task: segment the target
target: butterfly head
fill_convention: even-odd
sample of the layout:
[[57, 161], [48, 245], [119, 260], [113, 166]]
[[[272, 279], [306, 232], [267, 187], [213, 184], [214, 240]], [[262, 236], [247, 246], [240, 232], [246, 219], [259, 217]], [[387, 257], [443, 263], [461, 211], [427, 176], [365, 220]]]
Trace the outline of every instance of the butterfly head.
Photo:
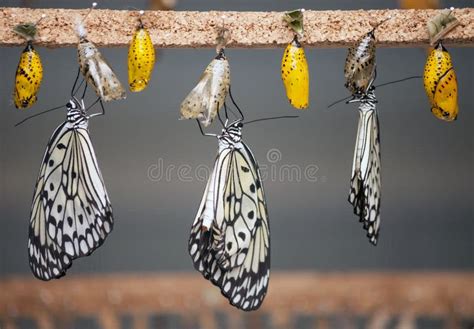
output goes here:
[[231, 123], [225, 126], [226, 127], [222, 130], [222, 134], [220, 136], [221, 138], [226, 140], [231, 143], [237, 143], [241, 141], [242, 135], [241, 131], [243, 126], [243, 124], [241, 120], [237, 120], [237, 121]]
[[73, 96], [66, 105], [67, 111], [67, 121], [75, 125], [79, 124], [84, 121], [87, 120], [85, 111], [85, 107], [83, 99], [79, 100]]

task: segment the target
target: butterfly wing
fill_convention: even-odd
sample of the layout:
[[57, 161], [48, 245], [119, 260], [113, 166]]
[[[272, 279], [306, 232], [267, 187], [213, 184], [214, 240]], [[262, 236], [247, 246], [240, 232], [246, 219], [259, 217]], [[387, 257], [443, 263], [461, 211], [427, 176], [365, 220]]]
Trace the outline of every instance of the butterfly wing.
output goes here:
[[220, 177], [226, 177], [226, 173], [231, 159], [229, 149], [225, 148], [219, 152], [215, 161], [214, 167], [205, 189], [203, 197], [196, 216], [192, 226], [188, 246], [189, 252], [194, 265], [195, 269], [202, 273], [207, 280], [209, 277], [208, 265], [214, 256], [210, 254], [211, 242], [211, 228], [213, 223], [217, 216], [217, 200], [223, 199], [223, 194], [225, 179], [220, 179]]
[[[89, 135], [86, 127], [72, 127], [67, 122], [56, 130], [48, 144], [43, 160], [35, 190], [30, 222], [30, 261], [34, 273], [40, 278], [46, 280], [63, 275], [68, 268], [64, 266], [51, 268], [50, 264], [60, 263], [60, 259], [47, 250], [53, 248], [57, 255], [66, 256], [69, 261], [64, 260], [62, 265], [70, 265], [71, 261], [76, 258], [89, 255], [104, 242], [106, 237], [113, 228], [112, 209], [98, 165]], [[37, 268], [42, 269], [42, 275], [37, 275]], [[47, 255], [43, 257], [31, 257], [36, 254]]]
[[231, 304], [243, 310], [248, 311], [258, 309], [267, 293], [270, 271], [270, 231], [265, 197], [262, 182], [257, 163], [251, 151], [245, 144], [241, 142], [242, 148], [236, 148], [233, 152], [233, 165], [230, 172], [223, 200], [227, 205], [223, 225], [225, 229], [225, 250], [222, 258], [217, 260], [218, 266], [212, 266], [211, 281], [219, 285], [224, 296], [228, 298]]
[[355, 214], [359, 216], [359, 219], [363, 224], [370, 242], [376, 246], [380, 227], [380, 193], [381, 189], [380, 170], [380, 147], [379, 126], [377, 114], [375, 109], [360, 112], [359, 126], [357, 134], [356, 150], [355, 151], [350, 185], [349, 202], [353, 205]]
[[[257, 164], [250, 150], [245, 144], [241, 143], [238, 147], [220, 153], [213, 173], [215, 177], [214, 181], [210, 178], [205, 195], [215, 187], [214, 217], [212, 231], [206, 231], [204, 237], [202, 229], [202, 225], [206, 210], [205, 204], [209, 197], [204, 197], [197, 218], [192, 229], [190, 243], [190, 253], [196, 268], [210, 281], [221, 288], [222, 294], [229, 299], [231, 304], [241, 309], [248, 311], [256, 309], [260, 306], [266, 294], [269, 280], [270, 256], [270, 241], [268, 216], [262, 182]], [[207, 250], [199, 254], [195, 251], [203, 249]], [[204, 243], [200, 242], [204, 238]]]

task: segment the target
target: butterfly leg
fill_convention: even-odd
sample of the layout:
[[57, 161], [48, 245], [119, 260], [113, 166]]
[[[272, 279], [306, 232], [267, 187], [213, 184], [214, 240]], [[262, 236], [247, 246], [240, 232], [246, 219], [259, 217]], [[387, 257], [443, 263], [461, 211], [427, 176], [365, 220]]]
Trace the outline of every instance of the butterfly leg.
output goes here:
[[242, 120], [244, 120], [244, 116], [243, 113], [239, 107], [236, 103], [233, 97], [231, 90], [231, 86], [229, 86], [229, 95], [231, 99], [232, 102], [237, 109], [240, 115]]
[[80, 68], [79, 68], [74, 82], [73, 86], [71, 90], [71, 96], [73, 96], [78, 92], [85, 80], [83, 78], [81, 81], [79, 85], [76, 90], [77, 83], [79, 79], [80, 75]]
[[[223, 127], [225, 127], [225, 123], [223, 121], [221, 117], [220, 111], [218, 109], [217, 114], [218, 118]], [[224, 101], [225, 112], [226, 116], [226, 122], [227, 120], [227, 111], [226, 106]], [[217, 108], [219, 109], [220, 105], [219, 107], [220, 104], [218, 102]]]
[[92, 114], [93, 115], [88, 116], [88, 118], [91, 118], [97, 116], [105, 115], [105, 108], [103, 104], [102, 100], [99, 96], [98, 99], [93, 103], [86, 109], [86, 112], [91, 108], [98, 103], [100, 104], [101, 108], [101, 112]]
[[217, 134], [213, 134], [205, 133], [204, 132], [201, 125], [199, 120], [196, 120], [197, 123], [201, 133], [204, 136], [215, 137], [219, 136]]
[[82, 99], [84, 99], [87, 89], [88, 85], [86, 82], [82, 96]]
[[372, 77], [369, 83], [367, 88], [366, 93], [373, 87], [373, 83], [374, 83], [377, 76], [377, 68], [375, 63], [374, 65], [374, 72]]

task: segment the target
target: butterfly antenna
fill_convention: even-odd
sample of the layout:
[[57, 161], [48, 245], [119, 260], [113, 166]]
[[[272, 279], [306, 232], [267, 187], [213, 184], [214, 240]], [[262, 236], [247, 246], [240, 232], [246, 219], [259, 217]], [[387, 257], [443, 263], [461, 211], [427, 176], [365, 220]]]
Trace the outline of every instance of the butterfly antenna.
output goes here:
[[[374, 88], [378, 88], [383, 87], [388, 85], [402, 82], [413, 79], [419, 79], [423, 77], [421, 76], [412, 76], [405, 78], [388, 82], [378, 85], [374, 86]], [[354, 97], [355, 96], [351, 95], [336, 101], [330, 104], [327, 108], [330, 108], [335, 105], [342, 102], [350, 99]]]
[[413, 79], [420, 79], [423, 77], [421, 76], [411, 76], [409, 77], [397, 80], [392, 81], [375, 86], [377, 88], [379, 88], [388, 85], [397, 83], [402, 82]]
[[281, 116], [271, 117], [256, 119], [249, 121], [243, 123], [246, 124], [253, 123], [255, 122], [271, 120], [278, 119], [289, 119], [298, 118], [300, 117], [296, 115], [292, 116], [288, 115], [289, 116]]
[[351, 95], [346, 97], [345, 97], [334, 102], [329, 105], [328, 105], [327, 109], [328, 107], [328, 109], [337, 104], [350, 99], [350, 98], [354, 96]]
[[44, 114], [61, 108], [63, 108], [68, 104], [64, 104], [53, 108], [30, 116], [21, 121], [16, 124], [15, 123], [15, 128], [16, 127], [33, 118]]

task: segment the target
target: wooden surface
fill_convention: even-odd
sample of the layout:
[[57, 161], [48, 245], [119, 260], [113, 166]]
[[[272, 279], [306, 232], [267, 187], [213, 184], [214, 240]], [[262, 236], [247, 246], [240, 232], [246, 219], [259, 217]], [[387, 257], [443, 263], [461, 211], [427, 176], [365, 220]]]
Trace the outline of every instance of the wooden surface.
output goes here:
[[[215, 313], [226, 314], [236, 324], [243, 313], [228, 305], [227, 300], [221, 296], [219, 290], [198, 274], [188, 273], [155, 274], [76, 276], [70, 274], [57, 281], [43, 282], [31, 277], [12, 277], [0, 280], [0, 319], [14, 327], [14, 319], [21, 316], [31, 318], [41, 324], [38, 329], [51, 329], [54, 321], [66, 321], [75, 317], [97, 317], [102, 327], [108, 329], [117, 328], [121, 314], [131, 315], [136, 328], [147, 328], [148, 316], [152, 314], [177, 314], [187, 321], [197, 317], [203, 328], [216, 328]], [[323, 320], [326, 315], [367, 316], [375, 327], [391, 316], [398, 316], [402, 321], [409, 322], [418, 316], [444, 318], [451, 324], [462, 318], [474, 318], [474, 272], [454, 273], [343, 273], [274, 272], [271, 277], [269, 293], [261, 309], [251, 314], [269, 314], [277, 328], [287, 328], [294, 314], [318, 315]]]
[[[150, 30], [153, 42], [157, 48], [196, 47], [215, 47], [216, 28], [222, 24], [224, 15], [225, 26], [232, 32], [229, 47], [256, 48], [269, 48], [286, 46], [293, 39], [293, 34], [282, 20], [282, 12], [220, 12], [216, 11], [202, 12], [178, 11], [147, 11], [143, 18], [146, 27]], [[382, 25], [377, 31], [378, 45], [382, 47], [416, 47], [429, 45], [428, 34], [426, 26], [427, 21], [437, 14], [439, 10], [422, 9], [416, 10], [406, 10], [332, 11], [318, 11], [306, 10], [304, 16], [305, 36], [302, 40], [306, 47], [348, 47], [371, 29], [371, 24], [376, 24], [391, 15], [393, 18]], [[25, 44], [23, 40], [12, 32], [12, 26], [27, 21], [35, 23], [43, 14], [47, 15], [38, 26], [39, 34], [36, 44], [49, 47], [66, 47], [75, 46], [78, 40], [74, 30], [74, 23], [83, 16], [87, 10], [10, 8], [0, 7], [0, 46], [19, 46]], [[90, 40], [100, 46], [116, 46], [123, 47], [128, 45], [137, 22], [138, 11], [94, 9], [87, 19], [86, 24], [89, 31]], [[445, 39], [446, 46], [474, 46], [474, 8], [454, 9], [454, 14], [462, 24], [450, 33]]]

